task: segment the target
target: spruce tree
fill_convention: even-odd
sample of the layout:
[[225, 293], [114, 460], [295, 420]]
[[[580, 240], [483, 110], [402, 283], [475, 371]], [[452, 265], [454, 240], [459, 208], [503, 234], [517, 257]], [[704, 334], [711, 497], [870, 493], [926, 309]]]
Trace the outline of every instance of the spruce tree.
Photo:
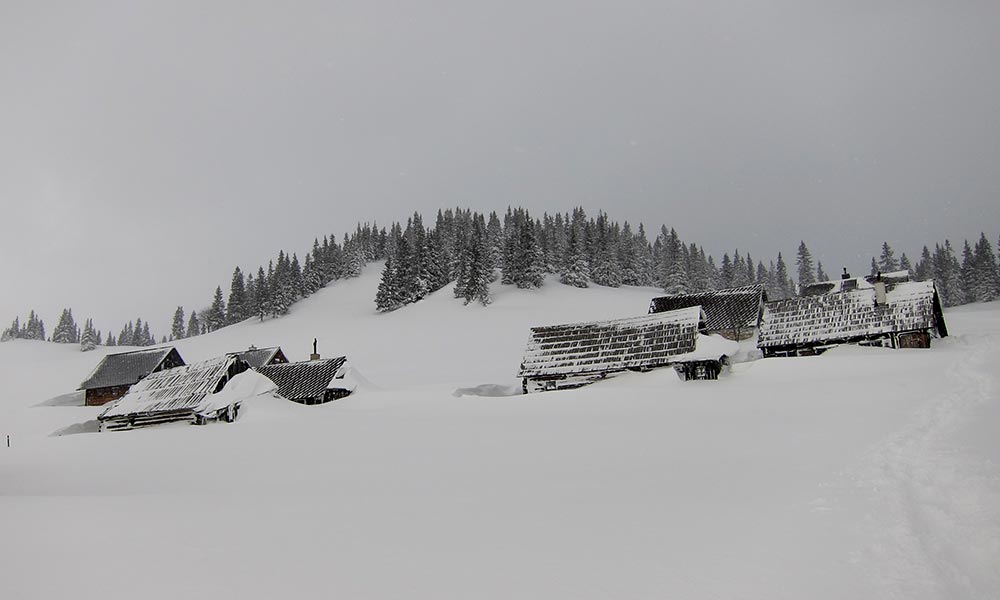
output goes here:
[[208, 331], [215, 331], [225, 325], [225, 304], [222, 291], [221, 286], [217, 286], [212, 302], [208, 310], [204, 314], [203, 325], [206, 325]]
[[255, 288], [253, 310], [253, 314], [258, 317], [260, 321], [264, 320], [265, 315], [268, 311], [270, 306], [269, 295], [270, 288], [267, 281], [267, 277], [262, 267], [263, 266], [259, 266], [257, 277], [255, 281]]
[[917, 281], [924, 281], [933, 278], [933, 259], [927, 246], [925, 245], [922, 250], [921, 256], [914, 270], [914, 276]]
[[568, 256], [563, 260], [564, 268], [560, 278], [561, 283], [572, 286], [581, 288], [585, 288], [589, 286], [590, 272], [583, 243], [578, 234], [577, 228], [570, 228], [568, 246]]
[[404, 300], [403, 293], [400, 287], [399, 273], [396, 267], [396, 257], [390, 256], [386, 261], [382, 274], [375, 299], [377, 310], [381, 312], [387, 312], [395, 310], [404, 304]]
[[92, 320], [87, 318], [81, 337], [80, 346], [81, 351], [85, 352], [94, 350], [98, 342], [95, 338], [97, 334], [94, 330]]
[[881, 253], [877, 263], [877, 269], [883, 273], [891, 273], [899, 270], [899, 264], [895, 257], [895, 253], [894, 252], [887, 242], [883, 242]]
[[1000, 298], [1000, 274], [998, 270], [997, 258], [990, 243], [982, 232], [981, 237], [976, 244], [973, 257], [974, 269], [974, 276], [970, 299], [980, 302], [988, 302]]
[[798, 249], [796, 262], [798, 269], [798, 282], [800, 289], [813, 283], [816, 281], [814, 273], [813, 261], [810, 253], [804, 241], [800, 241]]
[[963, 246], [962, 259], [960, 270], [959, 279], [963, 297], [967, 301], [974, 300], [975, 296], [976, 280], [978, 274], [972, 248], [966, 239]]
[[75, 333], [76, 325], [73, 319], [71, 309], [63, 309], [57, 324], [53, 330], [52, 341], [56, 343], [74, 343], [79, 341], [75, 339]]
[[[232, 277], [229, 297], [226, 309], [225, 324], [233, 324], [241, 322], [250, 316], [247, 310], [247, 296], [245, 280], [242, 272], [240, 268], [236, 267]], [[183, 315], [181, 318], [183, 323]]]
[[821, 261], [817, 261], [817, 281], [829, 281], [830, 279], [826, 272], [824, 270]]
[[171, 335], [172, 339], [177, 340], [183, 339], [185, 336], [184, 310], [182, 306], [178, 306], [173, 316], [171, 331]]
[[904, 271], [912, 274], [913, 270], [913, 267], [910, 260], [904, 251], [900, 256], [899, 263], [899, 270]]
[[460, 273], [455, 290], [455, 296], [465, 299], [465, 305], [475, 300], [485, 306], [491, 302], [489, 286], [492, 279], [492, 259], [490, 245], [485, 223], [481, 215], [477, 215], [472, 224], [472, 228], [467, 242], [462, 250], [463, 255], [459, 262]]
[[775, 273], [775, 280], [774, 287], [775, 295], [774, 299], [783, 299], [788, 298], [795, 294], [787, 271], [787, 267], [780, 252], [777, 257]]
[[20, 329], [19, 318], [16, 316], [12, 323], [11, 327], [3, 331], [0, 335], [0, 342], [19, 338], [21, 333]]
[[187, 330], [185, 336], [188, 338], [200, 335], [201, 331], [201, 324], [196, 311], [192, 311], [189, 318], [188, 323]]

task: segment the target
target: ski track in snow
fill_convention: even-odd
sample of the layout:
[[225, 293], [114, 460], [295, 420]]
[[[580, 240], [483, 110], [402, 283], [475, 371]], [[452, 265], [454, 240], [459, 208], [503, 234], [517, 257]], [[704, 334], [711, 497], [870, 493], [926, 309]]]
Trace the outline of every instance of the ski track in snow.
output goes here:
[[883, 587], [877, 597], [917, 599], [995, 598], [1000, 586], [1000, 479], [996, 476], [997, 466], [988, 460], [978, 459], [960, 447], [962, 428], [976, 418], [976, 411], [987, 403], [997, 402], [997, 378], [994, 360], [1000, 344], [994, 335], [968, 334], [949, 339], [951, 360], [942, 374], [948, 381], [947, 391], [928, 400], [915, 414], [915, 420], [869, 453], [868, 470], [861, 474], [858, 484], [871, 490], [873, 511], [864, 521], [879, 533], [865, 554], [869, 568], [878, 569], [870, 576]]

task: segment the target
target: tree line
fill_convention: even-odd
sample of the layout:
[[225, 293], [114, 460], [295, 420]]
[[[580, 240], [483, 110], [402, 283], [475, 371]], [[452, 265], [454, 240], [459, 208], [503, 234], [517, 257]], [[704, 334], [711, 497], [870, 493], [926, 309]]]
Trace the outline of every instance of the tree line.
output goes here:
[[[806, 285], [831, 279], [802, 240], [796, 252], [794, 279], [781, 252], [768, 261], [754, 259], [749, 252], [724, 253], [718, 262], [698, 244], [682, 240], [675, 229], [662, 224], [651, 242], [644, 226], [612, 221], [604, 211], [590, 218], [582, 208], [534, 218], [527, 209], [508, 207], [502, 218], [494, 211], [488, 215], [461, 208], [438, 210], [432, 227], [416, 212], [403, 223], [381, 228], [376, 224], [360, 223], [338, 243], [335, 234], [316, 239], [303, 261], [281, 249], [276, 257], [246, 274], [235, 266], [227, 295], [217, 286], [207, 307], [186, 314], [182, 305], [175, 310], [169, 336], [160, 337], [162, 342], [201, 335], [250, 318], [262, 319], [286, 314], [292, 305], [336, 280], [357, 277], [368, 263], [385, 260], [374, 302], [379, 312], [388, 312], [417, 301], [452, 284], [453, 295], [467, 303], [491, 304], [490, 285], [495, 281], [525, 289], [542, 287], [548, 275], [569, 286], [656, 286], [668, 294], [692, 293], [757, 284], [763, 285], [771, 301], [794, 296]], [[899, 255], [884, 241], [879, 256], [871, 259], [871, 275], [908, 269], [916, 280], [934, 279], [946, 307], [1000, 298], [1000, 272], [992, 245], [983, 233], [974, 245], [965, 240], [960, 261], [949, 240], [924, 247], [914, 265], [905, 252]], [[32, 339], [79, 344], [84, 351], [99, 345], [145, 346], [157, 343], [146, 321], [127, 322], [116, 337], [109, 331], [105, 339], [88, 318], [81, 331], [68, 308], [64, 310], [51, 337], [46, 339], [43, 321], [33, 310], [24, 325], [16, 318], [0, 339]]]

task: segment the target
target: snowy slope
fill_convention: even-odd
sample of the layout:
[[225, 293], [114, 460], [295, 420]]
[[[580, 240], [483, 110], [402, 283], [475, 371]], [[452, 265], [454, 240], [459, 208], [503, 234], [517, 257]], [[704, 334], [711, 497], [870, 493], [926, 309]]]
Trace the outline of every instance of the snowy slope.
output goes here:
[[641, 315], [656, 289], [575, 289], [551, 283], [538, 293], [498, 288], [493, 307], [463, 306], [446, 292], [389, 315], [373, 313], [377, 268], [357, 280], [338, 283], [301, 303], [282, 319], [246, 323], [177, 344], [188, 362], [253, 345], [281, 345], [291, 360], [305, 359], [316, 336], [323, 356], [345, 354], [371, 383], [344, 400], [313, 408], [268, 398], [249, 402], [238, 423], [196, 427], [175, 425], [132, 432], [49, 436], [100, 411], [57, 396], [73, 389], [100, 357], [68, 347], [23, 341], [0, 344], [0, 435], [12, 434], [13, 447], [0, 449], [0, 598], [275, 598], [994, 598], [1000, 591], [1000, 403], [996, 359], [1000, 338], [1000, 304], [974, 305], [946, 313], [953, 336], [928, 351], [842, 348], [814, 358], [772, 359], [739, 365], [721, 381], [681, 383], [671, 371], [629, 375], [580, 390], [513, 397], [454, 397], [452, 390], [491, 382], [512, 386], [530, 325]]

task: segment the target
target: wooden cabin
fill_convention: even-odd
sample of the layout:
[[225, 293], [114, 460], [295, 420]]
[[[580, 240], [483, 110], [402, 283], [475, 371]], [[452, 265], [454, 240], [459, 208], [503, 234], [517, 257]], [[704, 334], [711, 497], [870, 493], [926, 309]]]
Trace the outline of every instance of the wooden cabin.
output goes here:
[[178, 421], [185, 421], [200, 425], [212, 419], [234, 421], [240, 408], [238, 403], [218, 409], [206, 410], [210, 396], [221, 391], [233, 377], [248, 370], [250, 366], [236, 354], [228, 354], [213, 359], [153, 373], [136, 384], [121, 398], [97, 417], [102, 431], [128, 429], [150, 425]]
[[[705, 314], [701, 307], [696, 306], [668, 312], [661, 312], [625, 319], [558, 325], [533, 328], [519, 373], [525, 393], [580, 387], [628, 370], [642, 371], [694, 361], [716, 364], [720, 371], [726, 359], [724, 355], [710, 356], [705, 352], [699, 352], [699, 339], [719, 339], [698, 335], [704, 330]], [[700, 377], [697, 369], [691, 369], [691, 378], [709, 378], [703, 369]]]
[[248, 363], [251, 368], [255, 369], [267, 365], [287, 363], [289, 362], [280, 347], [257, 348], [252, 345], [248, 350], [237, 353], [240, 358]]
[[99, 406], [120, 398], [126, 394], [132, 386], [150, 374], [181, 366], [185, 364], [175, 347], [159, 347], [106, 355], [84, 381], [80, 385], [78, 389], [85, 390], [85, 405], [90, 406]]
[[323, 404], [350, 395], [354, 390], [353, 384], [344, 378], [348, 368], [345, 356], [331, 359], [321, 359], [291, 363], [270, 364], [257, 368], [257, 372], [273, 381], [277, 386], [277, 394], [289, 400], [299, 403], [309, 405]]
[[815, 355], [839, 344], [854, 344], [895, 348], [928, 348], [932, 338], [948, 336], [940, 300], [933, 281], [914, 282], [892, 277], [883, 279], [846, 278], [836, 282], [822, 282], [830, 291], [819, 293], [814, 285], [804, 289], [805, 295], [765, 304], [758, 344], [765, 357]]
[[650, 314], [672, 311], [695, 306], [701, 306], [705, 313], [705, 334], [718, 334], [728, 339], [738, 341], [753, 337], [759, 327], [763, 306], [767, 299], [764, 286], [755, 284], [741, 287], [687, 294], [658, 297], [652, 300], [649, 309]]

